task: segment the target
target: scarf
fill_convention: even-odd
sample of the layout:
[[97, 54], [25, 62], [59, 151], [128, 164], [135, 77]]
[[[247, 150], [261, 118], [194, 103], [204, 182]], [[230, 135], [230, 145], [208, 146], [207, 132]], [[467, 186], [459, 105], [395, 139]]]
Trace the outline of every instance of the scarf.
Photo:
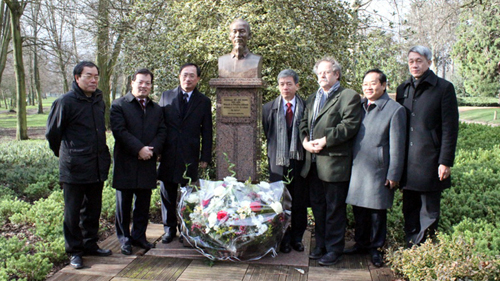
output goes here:
[[303, 160], [303, 151], [299, 145], [299, 124], [303, 114], [304, 104], [302, 100], [298, 98], [296, 98], [294, 115], [292, 125], [292, 132], [290, 144], [288, 142], [287, 130], [288, 130], [285, 117], [285, 112], [283, 106], [283, 99], [280, 95], [276, 100], [278, 104], [278, 113], [276, 116], [276, 126], [277, 144], [276, 161], [276, 165], [286, 167], [290, 165], [290, 159]]

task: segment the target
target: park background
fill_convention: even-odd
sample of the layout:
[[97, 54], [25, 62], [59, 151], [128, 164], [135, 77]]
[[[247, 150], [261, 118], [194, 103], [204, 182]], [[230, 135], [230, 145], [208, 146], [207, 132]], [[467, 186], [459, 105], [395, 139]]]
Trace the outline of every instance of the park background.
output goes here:
[[[434, 55], [432, 68], [437, 75], [454, 83], [460, 105], [486, 107], [460, 112], [461, 119], [495, 125], [500, 86], [499, 66], [500, 58], [500, 0], [407, 0], [297, 1], [269, 0], [255, 1], [65, 0], [1, 0], [0, 5], [0, 140], [0, 280], [19, 279], [42, 280], [56, 268], [67, 261], [62, 234], [62, 193], [59, 188], [57, 162], [43, 138], [44, 127], [51, 102], [71, 87], [73, 65], [84, 59], [96, 62], [100, 69], [99, 87], [104, 93], [107, 104], [125, 93], [130, 82], [130, 76], [136, 68], [147, 67], [155, 73], [154, 98], [163, 91], [176, 86], [179, 66], [187, 61], [201, 65], [203, 75], [198, 88], [214, 101], [215, 90], [208, 86], [208, 81], [217, 76], [217, 58], [231, 50], [227, 27], [233, 19], [241, 17], [250, 23], [252, 31], [249, 47], [252, 52], [263, 56], [263, 78], [267, 83], [262, 99], [267, 102], [277, 96], [276, 76], [282, 69], [293, 68], [300, 76], [300, 94], [305, 97], [317, 90], [316, 78], [312, 70], [315, 61], [325, 55], [336, 56], [343, 68], [342, 84], [361, 93], [361, 80], [365, 71], [376, 66], [388, 75], [388, 92], [394, 92], [396, 87], [408, 77], [406, 60], [407, 50], [416, 43], [428, 46]], [[452, 188], [443, 193], [441, 235], [437, 241], [409, 250], [401, 249], [403, 233], [400, 194], [395, 197], [395, 205], [389, 215], [389, 239], [387, 255], [390, 266], [398, 274], [411, 280], [428, 280], [462, 278], [473, 280], [498, 280], [500, 275], [500, 231], [497, 217], [500, 213], [500, 166], [499, 127], [461, 123], [456, 161], [452, 173]], [[107, 181], [104, 193], [101, 232], [105, 235], [113, 232], [115, 194]], [[151, 219], [157, 222], [159, 215], [159, 198], [156, 192], [151, 203]], [[261, 157], [261, 179], [266, 180], [267, 159]], [[214, 160], [211, 167], [203, 176], [214, 178]], [[108, 144], [112, 149], [114, 139], [109, 135]], [[354, 226], [351, 214], [348, 232]]]

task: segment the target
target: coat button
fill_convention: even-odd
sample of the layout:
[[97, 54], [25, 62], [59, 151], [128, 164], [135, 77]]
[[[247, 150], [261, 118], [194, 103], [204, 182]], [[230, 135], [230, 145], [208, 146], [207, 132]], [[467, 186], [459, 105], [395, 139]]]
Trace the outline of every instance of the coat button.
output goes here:
[[411, 113], [411, 116], [415, 116], [415, 113]]
[[413, 142], [410, 142], [410, 146], [413, 146]]
[[412, 131], [413, 133], [414, 130], [412, 126], [410, 129], [410, 131]]

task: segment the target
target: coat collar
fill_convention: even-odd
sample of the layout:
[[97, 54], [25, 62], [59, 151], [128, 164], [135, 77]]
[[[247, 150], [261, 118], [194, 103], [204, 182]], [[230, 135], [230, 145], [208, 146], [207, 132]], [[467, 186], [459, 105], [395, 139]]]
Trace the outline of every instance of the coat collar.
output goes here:
[[[376, 106], [376, 109], [379, 111], [383, 110], [383, 109], [390, 99], [391, 99], [387, 93], [388, 92], [384, 92], [384, 93], [380, 98], [373, 102]], [[363, 108], [367, 101], [367, 98], [363, 97], [361, 101], [361, 106], [362, 104]]]
[[77, 99], [84, 100], [88, 101], [94, 98], [93, 102], [97, 102], [101, 100], [102, 100], [102, 91], [98, 89], [93, 93], [92, 97], [87, 97], [83, 92], [76, 82], [77, 81], [73, 81], [72, 85], [72, 89]]
[[[429, 84], [432, 86], [436, 86], [438, 79], [437, 75], [431, 70], [429, 68], [429, 74], [425, 77], [424, 77], [422, 81], [420, 81], [417, 87], [424, 84]], [[409, 86], [413, 83], [412, 82], [413, 77], [410, 77], [403, 83], [405, 87]]]
[[340, 86], [338, 90], [332, 93], [330, 97], [329, 96], [325, 104], [318, 114], [319, 115], [315, 118], [317, 119], [327, 111], [331, 107], [337, 102], [342, 92], [345, 88], [341, 86]]

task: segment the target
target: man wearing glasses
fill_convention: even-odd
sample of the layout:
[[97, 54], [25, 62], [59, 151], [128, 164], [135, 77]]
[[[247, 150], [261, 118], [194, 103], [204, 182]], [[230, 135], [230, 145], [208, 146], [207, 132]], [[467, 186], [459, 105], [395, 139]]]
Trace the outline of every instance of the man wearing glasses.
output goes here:
[[98, 238], [99, 221], [102, 201], [102, 191], [104, 182], [107, 178], [111, 161], [109, 150], [106, 144], [105, 125], [105, 104], [102, 97], [102, 93], [97, 87], [99, 76], [99, 69], [93, 62], [83, 61], [76, 66], [73, 72], [75, 80], [72, 85], [72, 90], [58, 98], [53, 104], [47, 120], [46, 135], [50, 148], [59, 159], [60, 179], [64, 193], [64, 224], [63, 229], [66, 251], [71, 257], [70, 265], [78, 270], [83, 267], [82, 255], [108, 256], [112, 254], [111, 250], [99, 248], [97, 244]]

